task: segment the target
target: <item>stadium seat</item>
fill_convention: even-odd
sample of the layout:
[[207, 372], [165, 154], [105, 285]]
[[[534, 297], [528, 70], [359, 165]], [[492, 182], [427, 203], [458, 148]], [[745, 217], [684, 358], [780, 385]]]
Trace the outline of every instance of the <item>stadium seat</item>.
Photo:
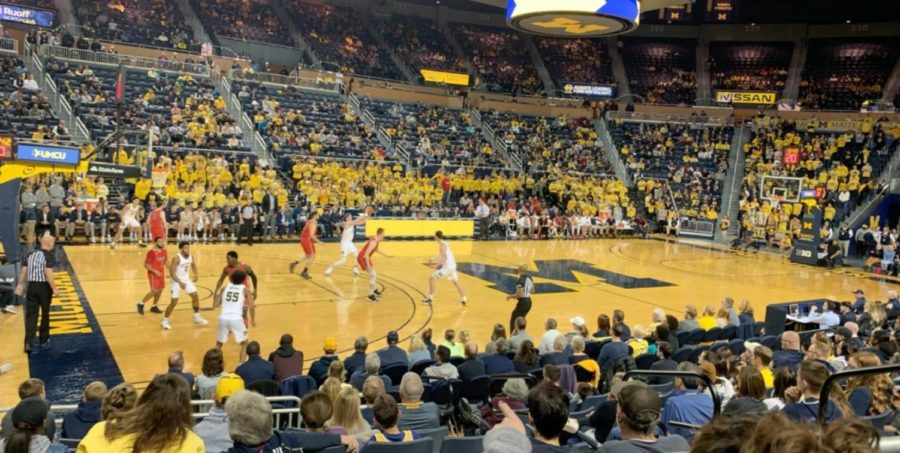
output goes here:
[[688, 361], [692, 353], [694, 348], [690, 346], [681, 348], [673, 354], [672, 359], [673, 360], [678, 363]]
[[463, 357], [458, 356], [454, 356], [450, 358], [450, 363], [457, 367], [463, 363], [464, 361], [465, 363], [465, 358]]
[[685, 345], [689, 344], [690, 334], [691, 336], [691, 331], [680, 331], [682, 332], [678, 332], [676, 336], [680, 345]]
[[438, 428], [417, 430], [418, 434], [423, 438], [431, 438], [433, 441], [433, 453], [440, 453], [444, 440], [446, 439], [449, 433], [449, 429], [446, 425]]
[[266, 397], [281, 396], [282, 392], [280, 385], [275, 380], [261, 380], [250, 383], [246, 386], [247, 390], [254, 391]]
[[737, 337], [738, 327], [739, 326], [729, 325], [722, 329], [719, 336], [717, 340], [730, 340]]
[[534, 376], [529, 374], [515, 373], [507, 373], [509, 374], [488, 375], [488, 386], [489, 390], [488, 394], [488, 398], [491, 398], [501, 393], [502, 393], [502, 388], [507, 380], [519, 378], [525, 380], [528, 387], [531, 388], [535, 386], [537, 382]]
[[[441, 453], [480, 453], [484, 451], [483, 446], [483, 436], [468, 436], [466, 437], [453, 437], [445, 439], [442, 446]], [[367, 447], [367, 452], [369, 451]]]
[[756, 336], [761, 336], [765, 327], [765, 323], [763, 321], [759, 321], [753, 324], [753, 335]]
[[688, 338], [686, 342], [682, 344], [682, 346], [687, 345], [695, 345], [703, 342], [706, 336], [706, 331], [703, 329], [696, 329], [691, 331]]
[[881, 414], [870, 416], [859, 417], [864, 420], [868, 420], [879, 432], [882, 432], [885, 425], [886, 425], [892, 421], [895, 413], [895, 411], [891, 410], [887, 410]]
[[765, 336], [761, 338], [759, 342], [764, 346], [768, 347], [774, 351], [776, 347], [776, 346], [779, 342], [777, 337], [773, 336]]
[[539, 382], [543, 380], [543, 368], [535, 368], [537, 369], [530, 370], [528, 374], [533, 375], [537, 382]]
[[425, 369], [435, 364], [435, 360], [423, 360], [414, 364], [410, 369], [410, 371], [418, 375], [422, 375]]
[[301, 398], [308, 393], [317, 389], [315, 380], [310, 376], [295, 376], [282, 380], [280, 384], [282, 395], [289, 395]]
[[688, 360], [693, 363], [697, 364], [699, 362], [699, 358], [702, 353], [710, 349], [708, 345], [700, 345], [692, 350], [690, 356]]
[[662, 395], [670, 392], [674, 390], [674, 381], [669, 381], [671, 382], [660, 384], [650, 385], [650, 387], [654, 389], [658, 393]]
[[657, 362], [660, 358], [655, 354], [651, 354], [647, 353], [639, 356], [634, 359], [638, 369], [645, 370], [649, 370], [653, 363]]
[[377, 443], [370, 443], [366, 445], [365, 451], [368, 453], [433, 453], [433, 445], [434, 441], [430, 438], [423, 438], [418, 440], [407, 442]]
[[402, 379], [403, 375], [409, 371], [409, 367], [404, 364], [392, 364], [381, 368], [380, 375], [386, 376], [390, 379], [393, 385], [399, 385]]
[[734, 339], [729, 342], [729, 348], [734, 355], [738, 355], [742, 354], [745, 350], [744, 341], [746, 340], [740, 339]]
[[481, 376], [471, 380], [463, 386], [462, 393], [462, 397], [466, 398], [471, 403], [479, 408], [488, 401], [488, 388], [489, 376]]
[[714, 327], [706, 331], [703, 341], [704, 342], [710, 343], [718, 340], [720, 336], [723, 329], [719, 327]]
[[585, 351], [584, 349], [585, 354], [592, 358], [596, 359], [598, 357], [603, 346], [611, 340], [607, 340], [605, 341], [590, 341], [585, 343]]

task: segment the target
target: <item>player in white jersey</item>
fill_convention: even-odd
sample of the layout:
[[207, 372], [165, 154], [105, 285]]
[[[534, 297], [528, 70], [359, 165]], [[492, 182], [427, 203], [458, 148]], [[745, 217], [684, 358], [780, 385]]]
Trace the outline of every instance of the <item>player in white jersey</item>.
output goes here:
[[196, 265], [190, 252], [190, 244], [182, 241], [179, 245], [179, 252], [171, 261], [169, 265], [169, 272], [172, 278], [171, 287], [171, 301], [165, 311], [164, 317], [161, 322], [161, 326], [166, 330], [171, 330], [171, 325], [169, 319], [177, 303], [182, 290], [190, 296], [192, 301], [193, 314], [193, 322], [202, 326], [209, 323], [199, 315], [199, 299], [196, 288], [193, 282], [197, 280], [198, 271]]
[[[340, 244], [340, 258], [326, 269], [325, 276], [329, 276], [333, 273], [334, 269], [344, 264], [348, 256], [355, 257], [358, 253], [357, 247], [353, 244], [353, 240], [355, 233], [355, 226], [362, 225], [366, 222], [365, 214], [360, 215], [357, 219], [353, 219], [351, 213], [346, 213], [343, 218], [342, 233]], [[354, 276], [360, 276], [360, 268], [354, 261]]]
[[146, 246], [143, 240], [142, 228], [138, 217], [143, 208], [138, 198], [134, 198], [133, 202], [125, 204], [121, 210], [121, 221], [116, 235], [110, 243], [110, 248], [114, 250], [116, 242], [121, 242], [123, 238], [123, 234], [127, 227], [129, 234], [135, 234], [139, 241], [139, 246], [144, 247]]
[[244, 284], [248, 275], [242, 270], [234, 270], [229, 277], [230, 284], [226, 285], [219, 296], [214, 302], [213, 308], [222, 307], [218, 320], [218, 328], [216, 340], [216, 348], [221, 349], [223, 345], [228, 339], [229, 333], [233, 334], [235, 341], [240, 344], [239, 364], [245, 361], [246, 355], [246, 349], [248, 341], [247, 328], [243, 319], [244, 310], [248, 307], [253, 310], [255, 302], [252, 290]]
[[430, 305], [432, 303], [435, 291], [436, 282], [440, 279], [445, 278], [450, 280], [457, 289], [461, 297], [460, 302], [464, 307], [467, 303], [467, 298], [464, 290], [459, 281], [456, 269], [456, 262], [452, 251], [447, 241], [445, 241], [442, 231], [437, 231], [434, 236], [435, 241], [439, 244], [439, 255], [429, 260], [429, 265], [437, 270], [429, 277], [429, 292], [426, 298], [423, 302]]

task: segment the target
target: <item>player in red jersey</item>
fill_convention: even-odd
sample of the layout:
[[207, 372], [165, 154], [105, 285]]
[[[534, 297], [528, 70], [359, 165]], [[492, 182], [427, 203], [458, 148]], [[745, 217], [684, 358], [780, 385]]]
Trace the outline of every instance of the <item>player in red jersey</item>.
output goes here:
[[162, 310], [158, 308], [157, 304], [161, 296], [162, 291], [165, 287], [165, 269], [168, 256], [166, 246], [165, 238], [161, 236], [155, 236], [155, 247], [148, 251], [145, 258], [144, 267], [146, 268], [150, 286], [150, 290], [137, 305], [137, 312], [143, 316], [145, 303], [153, 298], [153, 303], [150, 311], [154, 313], [162, 313]]
[[303, 229], [301, 235], [301, 246], [304, 253], [304, 257], [291, 263], [289, 269], [290, 274], [294, 274], [296, 268], [300, 263], [304, 263], [304, 267], [301, 276], [307, 279], [312, 278], [307, 269], [311, 267], [315, 260], [316, 254], [315, 244], [319, 242], [317, 238], [317, 230], [319, 214], [314, 211], [310, 216]]
[[375, 253], [391, 259], [393, 257], [378, 250], [380, 243], [384, 238], [384, 228], [378, 228], [375, 236], [370, 237], [364, 245], [357, 256], [357, 262], [360, 268], [369, 274], [369, 293], [368, 298], [370, 302], [376, 302], [381, 293], [376, 287], [377, 277], [372, 259], [372, 255]]
[[[257, 276], [249, 265], [238, 260], [238, 253], [234, 250], [227, 252], [226, 257], [227, 265], [224, 267], [221, 275], [215, 286], [214, 295], [214, 301], [219, 299], [220, 295], [220, 291], [224, 282], [229, 278], [234, 271], [239, 270], [245, 273], [250, 279], [251, 284], [245, 283], [251, 292], [254, 300], [257, 298], [258, 281]], [[256, 326], [255, 319], [255, 305], [245, 304], [245, 309], [243, 317], [245, 326]], [[248, 321], [248, 311], [249, 313], [249, 324]]]
[[150, 238], [162, 238], [166, 243], [167, 241], [168, 224], [167, 224], [164, 211], [166, 207], [166, 201], [163, 200], [159, 206], [156, 206], [155, 200], [150, 200], [150, 206], [151, 210], [149, 216], [148, 224], [150, 229]]

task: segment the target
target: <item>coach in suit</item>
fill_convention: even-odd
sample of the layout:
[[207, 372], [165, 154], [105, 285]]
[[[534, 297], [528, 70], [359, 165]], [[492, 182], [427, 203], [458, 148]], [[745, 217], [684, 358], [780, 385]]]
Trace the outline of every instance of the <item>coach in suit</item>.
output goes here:
[[268, 239], [274, 237], [276, 230], [276, 223], [277, 215], [280, 210], [277, 198], [271, 191], [267, 191], [262, 200], [260, 206], [260, 210], [262, 214], [263, 232], [263, 238]]

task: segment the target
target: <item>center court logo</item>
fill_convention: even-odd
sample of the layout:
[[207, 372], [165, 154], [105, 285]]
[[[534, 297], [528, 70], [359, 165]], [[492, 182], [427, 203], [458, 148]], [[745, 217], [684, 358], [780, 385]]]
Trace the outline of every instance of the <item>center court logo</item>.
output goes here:
[[[598, 268], [586, 262], [575, 260], [545, 260], [534, 262], [539, 271], [530, 273], [535, 279], [551, 280], [556, 282], [535, 282], [535, 294], [545, 294], [574, 292], [578, 290], [557, 283], [581, 284], [575, 273], [585, 274], [602, 279], [607, 284], [626, 289], [652, 288], [672, 286], [675, 284], [650, 278], [638, 278]], [[491, 288], [507, 293], [515, 292], [516, 287], [516, 268], [512, 267], [497, 266], [479, 263], [458, 263], [457, 270], [479, 279], [492, 283]]]

